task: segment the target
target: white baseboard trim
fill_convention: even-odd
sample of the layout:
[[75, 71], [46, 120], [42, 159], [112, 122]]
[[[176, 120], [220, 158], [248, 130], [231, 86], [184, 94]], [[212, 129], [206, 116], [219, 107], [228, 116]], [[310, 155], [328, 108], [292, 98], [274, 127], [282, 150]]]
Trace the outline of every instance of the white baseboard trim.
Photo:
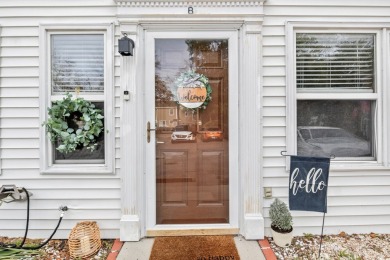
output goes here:
[[247, 240], [251, 240], [264, 239], [264, 219], [262, 215], [260, 214], [246, 214], [244, 218], [244, 234], [242, 234], [245, 238]]
[[123, 241], [140, 241], [141, 238], [140, 221], [139, 217], [136, 215], [124, 215], [121, 217], [120, 224], [120, 240]]

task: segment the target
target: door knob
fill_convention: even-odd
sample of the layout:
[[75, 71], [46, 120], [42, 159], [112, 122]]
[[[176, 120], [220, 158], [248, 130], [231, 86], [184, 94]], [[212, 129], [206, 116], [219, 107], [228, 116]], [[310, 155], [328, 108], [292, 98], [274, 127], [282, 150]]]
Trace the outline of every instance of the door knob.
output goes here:
[[150, 133], [151, 131], [155, 131], [157, 129], [151, 129], [150, 127], [150, 123], [148, 120], [147, 125], [147, 142], [150, 143]]

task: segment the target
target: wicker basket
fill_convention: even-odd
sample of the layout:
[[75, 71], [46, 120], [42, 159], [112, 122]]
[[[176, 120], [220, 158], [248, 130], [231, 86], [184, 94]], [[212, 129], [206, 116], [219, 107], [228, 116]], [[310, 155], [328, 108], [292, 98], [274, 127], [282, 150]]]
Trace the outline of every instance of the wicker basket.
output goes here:
[[100, 231], [98, 226], [95, 221], [86, 221], [82, 222], [79, 222], [72, 230], [69, 236], [68, 242], [70, 254], [71, 258], [84, 258], [89, 257], [97, 253], [101, 247]]

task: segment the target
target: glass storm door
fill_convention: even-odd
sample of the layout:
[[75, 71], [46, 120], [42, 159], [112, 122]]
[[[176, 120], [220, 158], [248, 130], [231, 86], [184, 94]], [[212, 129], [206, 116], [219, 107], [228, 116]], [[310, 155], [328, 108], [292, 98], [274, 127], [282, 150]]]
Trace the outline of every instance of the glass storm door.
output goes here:
[[[155, 146], [154, 150], [155, 160], [154, 168], [155, 176], [155, 210], [155, 224], [196, 224], [229, 223], [229, 74], [229, 41], [225, 39], [177, 38], [155, 38], [151, 45], [154, 50], [154, 99], [153, 106], [154, 122], [150, 121], [148, 125], [148, 142]], [[151, 132], [155, 128], [155, 139]]]

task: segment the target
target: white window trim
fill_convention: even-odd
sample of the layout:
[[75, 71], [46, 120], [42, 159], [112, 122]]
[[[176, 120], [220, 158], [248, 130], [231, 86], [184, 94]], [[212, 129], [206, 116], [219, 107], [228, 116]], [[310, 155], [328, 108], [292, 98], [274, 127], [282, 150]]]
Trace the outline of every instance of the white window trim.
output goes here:
[[[389, 44], [390, 34], [386, 33], [386, 28], [390, 28], [390, 24], [366, 23], [349, 23], [309, 22], [286, 22], [286, 77], [287, 81], [286, 86], [286, 117], [287, 127], [286, 146], [287, 154], [297, 154], [297, 142], [296, 138], [297, 124], [297, 117], [296, 112], [298, 99], [315, 99], [317, 93], [297, 93], [296, 86], [295, 34], [300, 32], [313, 33], [370, 33], [376, 35], [376, 50], [375, 71], [376, 93], [357, 93], [365, 99], [372, 99], [377, 101], [376, 107], [375, 126], [375, 132], [376, 159], [372, 161], [342, 161], [332, 160], [331, 169], [337, 171], [353, 172], [360, 171], [388, 169], [390, 160], [387, 149], [390, 143], [389, 137], [387, 131], [383, 131], [384, 126], [389, 126], [384, 112], [388, 106], [386, 103], [390, 101], [389, 94], [386, 90], [386, 87], [390, 81], [388, 73], [382, 73], [386, 66], [390, 66], [390, 56]], [[347, 99], [346, 94], [339, 93], [330, 98]], [[286, 169], [289, 170], [290, 158], [286, 156]]]
[[105, 70], [104, 81], [104, 94], [100, 95], [83, 96], [86, 100], [93, 101], [104, 100], [105, 128], [105, 162], [93, 164], [54, 164], [52, 156], [53, 151], [51, 143], [45, 131], [45, 127], [41, 127], [40, 132], [40, 174], [113, 174], [114, 170], [115, 150], [114, 151], [115, 138], [113, 96], [113, 90], [114, 86], [113, 81], [113, 65], [114, 35], [113, 24], [40, 24], [40, 46], [39, 50], [40, 78], [40, 121], [43, 122], [47, 120], [47, 108], [54, 99], [61, 99], [62, 95], [52, 98], [50, 94], [51, 89], [50, 78], [50, 35], [59, 33], [70, 34], [74, 33], [79, 34], [83, 33], [87, 34], [100, 33], [104, 34], [104, 43], [105, 49], [104, 66]]
[[[390, 30], [390, 26], [387, 26], [389, 27], [383, 29], [383, 35], [384, 35], [382, 44], [384, 51], [384, 57], [382, 57], [383, 61], [383, 71], [387, 72], [388, 73], [383, 73], [383, 99], [387, 101], [388, 102], [383, 102], [383, 107], [384, 111], [386, 111], [385, 115], [383, 118], [383, 125], [387, 130], [390, 129], [390, 120], [389, 120], [387, 115], [389, 114], [390, 104], [388, 103], [390, 100], [390, 92], [388, 89], [390, 86]], [[386, 150], [386, 160], [385, 161], [387, 167], [390, 167], [390, 153]], [[390, 138], [387, 138], [386, 142], [384, 143], [385, 149], [387, 149], [390, 147]], [[385, 131], [385, 133], [387, 132], [389, 131]]]
[[166, 120], [159, 120], [159, 127], [166, 127]]
[[[2, 174], [3, 170], [2, 165], [2, 161], [3, 161], [2, 157], [0, 157], [0, 177]], [[0, 23], [0, 35], [2, 32], [2, 26]], [[3, 154], [3, 148], [0, 148], [0, 154]], [[2, 129], [0, 129], [0, 136], [4, 136], [2, 134]], [[1, 139], [0, 137], [0, 141], [1, 143]], [[0, 58], [1, 60], [1, 55]], [[1, 106], [1, 101], [0, 104]]]

